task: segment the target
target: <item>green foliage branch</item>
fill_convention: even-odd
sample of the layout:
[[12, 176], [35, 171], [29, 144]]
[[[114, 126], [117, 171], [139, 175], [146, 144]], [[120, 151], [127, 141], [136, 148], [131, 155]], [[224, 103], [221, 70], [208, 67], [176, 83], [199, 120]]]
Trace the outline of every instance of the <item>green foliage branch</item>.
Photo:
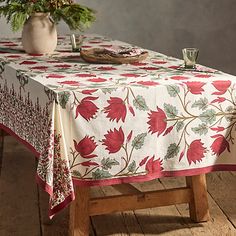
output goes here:
[[0, 0], [0, 17], [6, 17], [7, 23], [11, 23], [11, 27], [14, 32], [22, 29], [24, 24], [29, 17], [34, 13], [40, 12], [45, 13], [49, 13], [52, 20], [56, 23], [62, 20], [68, 25], [71, 30], [82, 30], [89, 27], [91, 23], [95, 21], [95, 11], [92, 9], [73, 2], [73, 0]]

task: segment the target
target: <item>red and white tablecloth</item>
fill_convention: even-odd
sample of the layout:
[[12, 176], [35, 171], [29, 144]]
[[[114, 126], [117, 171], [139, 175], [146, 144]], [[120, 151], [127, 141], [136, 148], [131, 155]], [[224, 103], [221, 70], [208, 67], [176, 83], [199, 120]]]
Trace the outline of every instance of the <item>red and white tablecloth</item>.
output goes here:
[[[148, 60], [130, 65], [110, 65], [88, 64], [80, 59], [79, 53], [72, 53], [68, 37], [60, 37], [57, 53], [50, 55], [27, 55], [22, 51], [19, 39], [0, 39], [0, 127], [4, 129], [17, 137], [30, 148], [38, 157], [37, 180], [50, 195], [50, 217], [74, 199], [73, 183], [80, 185], [107, 185], [125, 182], [145, 181], [165, 176], [180, 176], [193, 175], [218, 170], [236, 170], [236, 147], [235, 143], [236, 129], [236, 77], [198, 65], [196, 71], [184, 71], [179, 68], [183, 61], [150, 50]], [[100, 47], [108, 48], [115, 45], [127, 45], [121, 42], [94, 35], [87, 35], [84, 44], [83, 48]]]

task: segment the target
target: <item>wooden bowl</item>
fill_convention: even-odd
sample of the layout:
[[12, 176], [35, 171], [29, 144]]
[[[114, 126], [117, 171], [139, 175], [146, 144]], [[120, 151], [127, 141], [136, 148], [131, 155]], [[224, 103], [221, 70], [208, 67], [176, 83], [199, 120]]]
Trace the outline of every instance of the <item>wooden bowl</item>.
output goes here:
[[109, 64], [127, 64], [134, 63], [142, 61], [146, 59], [148, 55], [148, 52], [145, 51], [140, 54], [141, 55], [135, 56], [130, 56], [126, 57], [121, 55], [111, 55], [107, 53], [108, 52], [101, 48], [95, 48], [91, 49], [85, 50], [82, 49], [80, 53], [82, 59], [90, 63]]

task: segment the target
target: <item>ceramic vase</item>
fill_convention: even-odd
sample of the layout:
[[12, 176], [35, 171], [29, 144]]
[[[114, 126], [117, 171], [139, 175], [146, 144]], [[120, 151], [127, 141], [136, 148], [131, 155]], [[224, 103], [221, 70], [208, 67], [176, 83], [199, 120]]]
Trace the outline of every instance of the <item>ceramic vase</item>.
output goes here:
[[22, 44], [23, 48], [27, 53], [34, 54], [40, 54], [53, 53], [57, 45], [57, 34], [56, 27], [51, 18], [50, 17], [49, 13], [33, 13], [28, 19], [25, 23], [22, 33]]

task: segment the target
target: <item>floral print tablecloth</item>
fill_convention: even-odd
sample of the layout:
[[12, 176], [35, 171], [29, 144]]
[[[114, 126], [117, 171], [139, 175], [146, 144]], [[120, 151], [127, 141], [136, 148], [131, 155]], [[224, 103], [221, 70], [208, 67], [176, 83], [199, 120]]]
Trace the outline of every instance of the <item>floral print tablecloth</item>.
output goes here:
[[[50, 206], [49, 215], [52, 216], [74, 199], [73, 183], [80, 185], [107, 185], [125, 182], [145, 181], [164, 176], [180, 176], [193, 175], [218, 170], [236, 170], [235, 140], [236, 118], [236, 77], [198, 65], [196, 71], [185, 71], [180, 68], [183, 61], [154, 52], [150, 51], [148, 59], [142, 62], [129, 65], [109, 65], [89, 64], [82, 61], [78, 53], [72, 53], [68, 37], [60, 37], [57, 53], [50, 55], [28, 55], [23, 52], [19, 39], [0, 39], [0, 127], [14, 135], [29, 147], [38, 157], [37, 180], [50, 195]], [[115, 45], [128, 45], [124, 43], [95, 35], [86, 35], [83, 48], [100, 47], [108, 48]]]

